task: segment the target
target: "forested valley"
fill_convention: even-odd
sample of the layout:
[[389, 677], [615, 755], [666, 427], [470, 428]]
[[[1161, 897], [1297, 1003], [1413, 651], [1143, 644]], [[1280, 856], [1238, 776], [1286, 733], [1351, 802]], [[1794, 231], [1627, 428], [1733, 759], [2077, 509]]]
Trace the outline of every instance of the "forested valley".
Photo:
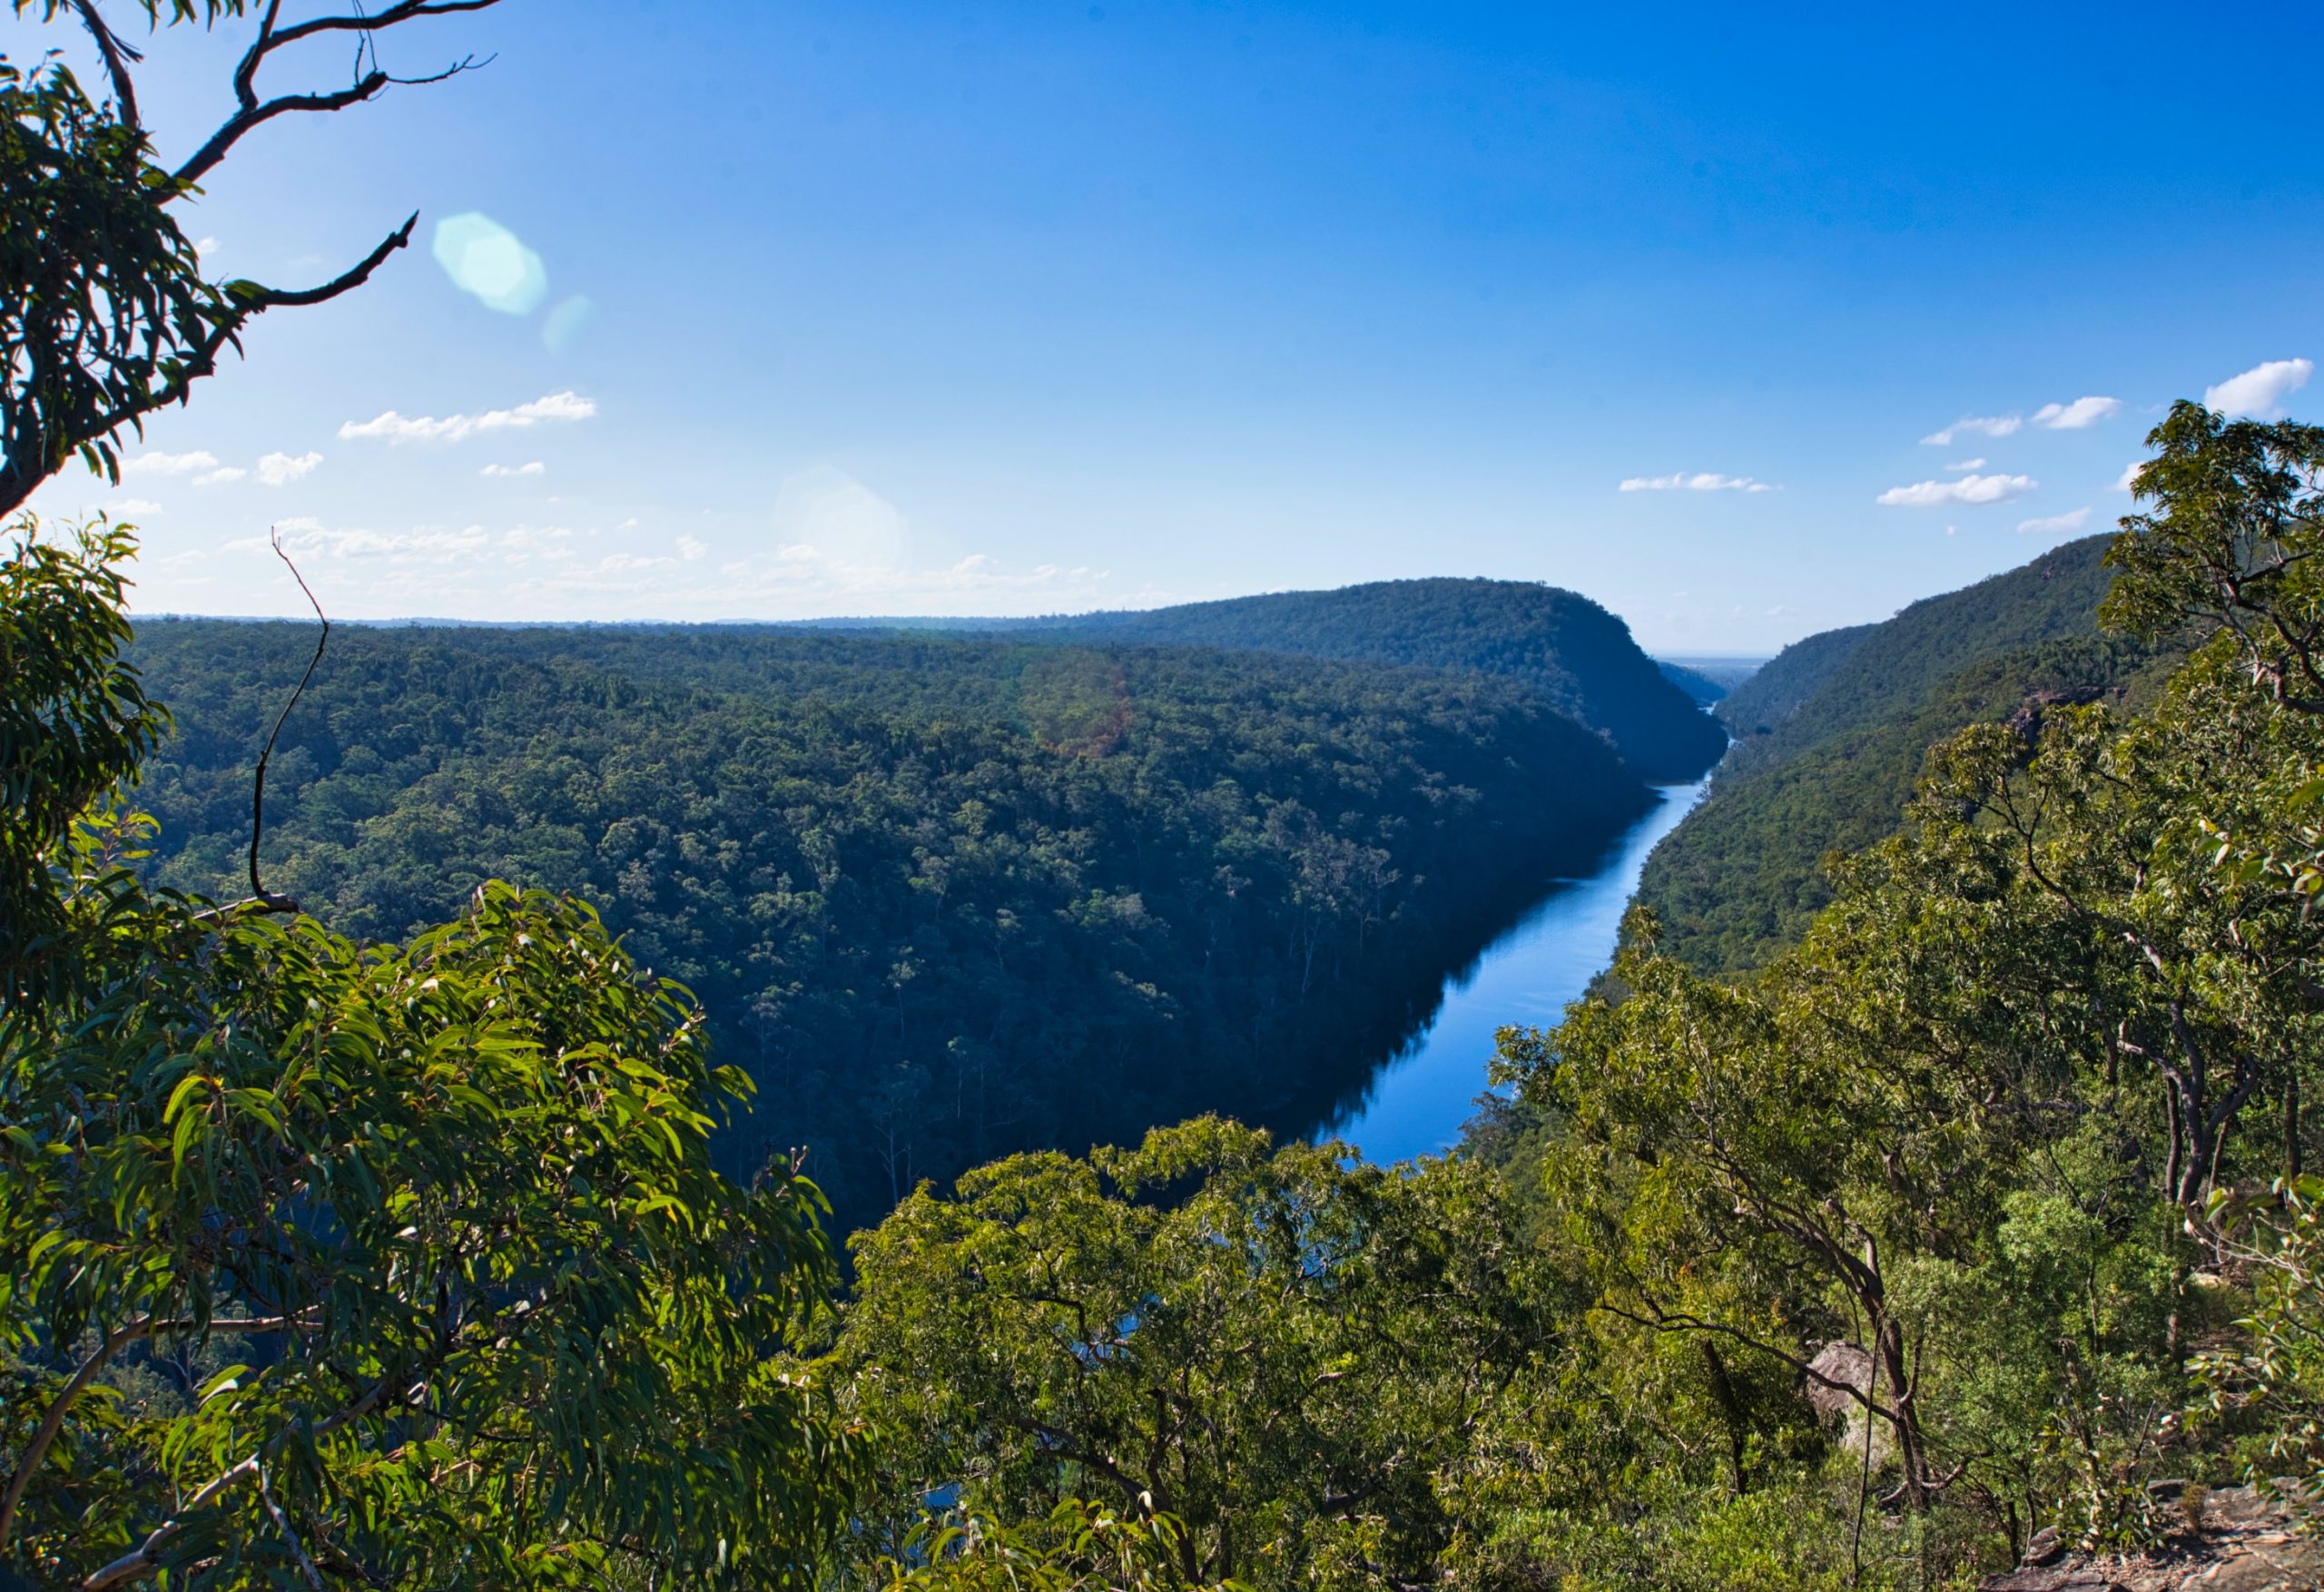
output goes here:
[[[282, 734], [271, 767], [263, 863], [269, 883], [350, 934], [394, 938], [453, 913], [487, 878], [516, 879], [588, 899], [639, 960], [702, 1000], [720, 1052], [757, 1081], [756, 1107], [721, 1146], [732, 1168], [798, 1146], [845, 1228], [874, 1221], [914, 1185], [1015, 1149], [1085, 1148], [1210, 1110], [1298, 1134], [1324, 1116], [1432, 1006], [1443, 976], [1556, 874], [1583, 870], [1649, 798], [1609, 745], [1514, 682], [1249, 654], [766, 631], [342, 628]], [[153, 880], [216, 897], [243, 871], [251, 764], [314, 644], [310, 627], [171, 621], [143, 626], [132, 660], [176, 718], [139, 795], [160, 822]]]
[[[2121, 532], [1791, 649], [1740, 686], [1649, 661], [1607, 610], [1547, 585], [1442, 580], [930, 634], [814, 634], [757, 627], [366, 628], [132, 619], [140, 534], [107, 512], [44, 518], [33, 496], [70, 467], [121, 483], [147, 421], [203, 395], [256, 319], [350, 295], [412, 241], [416, 217], [316, 285], [212, 280], [182, 220], [245, 133], [460, 75], [389, 76], [379, 38], [495, 0], [407, 1], [320, 18], [220, 1], [143, 8], [154, 37], [116, 35], [97, 4], [16, 8], [86, 34], [90, 91], [65, 53], [0, 61], [0, 1591], [346, 1592], [2099, 1592], [2324, 1586], [2324, 428], [2181, 400], [2151, 429]], [[1654, 863], [1611, 969], [1555, 1023], [1502, 1028], [1482, 1110], [1455, 1151], [1385, 1167], [1300, 1134], [1510, 909], [1718, 752], [1732, 729], [1715, 792]], [[145, 56], [182, 27], [241, 32], [225, 123], [172, 164], [137, 111]], [[302, 93], [280, 50], [324, 34], [359, 39], [351, 86]], [[1911, 496], [2016, 491], [1971, 463]], [[2121, 401], [2089, 397], [2034, 413], [2070, 429]], [[1763, 492], [1772, 484], [1709, 474], [1634, 483]]]
[[[962, 627], [1032, 638], [1203, 646], [1480, 673], [1519, 680], [1539, 691], [1553, 708], [1605, 733], [1640, 776], [1656, 783], [1689, 781], [1721, 754], [1726, 738], [1698, 712], [1687, 687], [1640, 651], [1620, 618], [1581, 595], [1531, 582], [1438, 578], [1378, 582], [1331, 591], [1292, 592], [1143, 610], [1049, 616], [1033, 620], [913, 621], [914, 628]], [[839, 621], [822, 624], [879, 627], [881, 621]]]
[[[1838, 840], [1919, 777], [1889, 830], [1832, 868], [1820, 909], [1769, 891], [1748, 968], [1706, 972], [1645, 909], [1610, 976], [1556, 1028], [1504, 1030], [1492, 1102], [1454, 1155], [1385, 1168], [1212, 1114], [1147, 1128], [1177, 1100], [1150, 1057], [1223, 1092], [1277, 1086], [1256, 1047], [1214, 1073], [1181, 1035], [1272, 1009], [1355, 1011], [1480, 822], [1596, 769], [1618, 823], [1640, 789], [1605, 742], [1513, 683], [1193, 650], [731, 633], [354, 631], [286, 734], [260, 894], [231, 893], [248, 752], [307, 636], [289, 627], [123, 619], [123, 532], [25, 540], [6, 566], [14, 700], [5, 1189], [11, 1571], [36, 1585], [262, 1585], [283, 1571], [391, 1585], [854, 1587], [1792, 1588], [2015, 1586], [2274, 1525], [2274, 1555], [2324, 1467], [2316, 1097], [2324, 594], [2309, 573], [2324, 431], [2224, 420], [2186, 405], [2156, 432], [2146, 518], [1999, 581], [2028, 605], [1941, 599], [1837, 644], [1881, 657], [1872, 778], [1785, 821]], [[851, 1243], [783, 1133], [746, 1125], [826, 1110], [840, 1133], [882, 1129], [812, 1047], [918, 1067], [915, 1155], [973, 1160], [970, 1071], [935, 1016], [940, 989], [1113, 1081], [1033, 1074], [1121, 1147], [1037, 1147], [921, 1180]], [[1797, 659], [1728, 712], [1802, 725], [1795, 768], [1856, 727]], [[1165, 975], [1230, 948], [1271, 983], [1157, 1009]], [[183, 1525], [166, 1509], [177, 1455], [214, 1477]], [[1227, 867], [1257, 901], [1157, 889]], [[943, 945], [964, 970], [918, 988], [892, 969]], [[772, 1002], [736, 1023], [664, 974], [707, 988]], [[567, 896], [481, 879], [563, 869]], [[881, 1160], [843, 1200], [891, 1203]], [[148, 692], [208, 703], [171, 725]]]

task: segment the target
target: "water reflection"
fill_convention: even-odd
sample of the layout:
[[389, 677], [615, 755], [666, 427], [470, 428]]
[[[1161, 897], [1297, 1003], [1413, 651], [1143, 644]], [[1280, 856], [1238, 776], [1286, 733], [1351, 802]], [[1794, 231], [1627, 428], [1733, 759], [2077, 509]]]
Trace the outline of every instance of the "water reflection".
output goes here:
[[1701, 799], [1709, 781], [1660, 789], [1663, 801], [1610, 849], [1598, 870], [1584, 879], [1557, 882], [1467, 966], [1446, 979], [1441, 1003], [1371, 1075], [1363, 1089], [1324, 1114], [1315, 1136], [1336, 1134], [1379, 1164], [1445, 1150], [1455, 1142], [1484, 1084], [1498, 1027], [1553, 1024], [1610, 960], [1621, 921], [1649, 853]]

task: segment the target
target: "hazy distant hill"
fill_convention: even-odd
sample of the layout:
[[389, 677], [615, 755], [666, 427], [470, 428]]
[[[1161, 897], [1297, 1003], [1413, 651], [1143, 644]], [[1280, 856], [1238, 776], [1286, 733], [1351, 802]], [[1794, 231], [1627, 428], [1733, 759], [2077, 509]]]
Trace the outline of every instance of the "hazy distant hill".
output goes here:
[[1712, 673], [1668, 659], [1656, 659], [1657, 665], [1663, 674], [1701, 708], [1710, 709], [1732, 690], [1732, 682], [1723, 681]]
[[1028, 631], [1479, 672], [1522, 681], [1539, 689], [1558, 710], [1606, 734], [1641, 776], [1657, 782], [1691, 779], [1711, 765], [1723, 750], [1724, 733], [1637, 644], [1623, 621], [1588, 597], [1539, 583], [1440, 578], [1374, 583], [1326, 591], [1282, 593], [1136, 612], [1108, 612], [1023, 622]]
[[1830, 895], [1821, 860], [1830, 851], [1856, 851], [1895, 830], [1916, 784], [1927, 748], [1970, 722], [2004, 718], [2046, 693], [2141, 695], [2168, 664], [2146, 647], [2100, 634], [2095, 610], [2112, 579], [2102, 560], [2112, 537], [2100, 535], [2059, 546], [2024, 565], [1962, 590], [1917, 602], [1886, 622], [1823, 633], [1792, 645], [1728, 695], [1715, 709], [1737, 736], [1707, 801], [1653, 854], [1641, 880], [1640, 899], [1662, 919], [1668, 948], [1709, 971], [1744, 971], [1795, 939]]

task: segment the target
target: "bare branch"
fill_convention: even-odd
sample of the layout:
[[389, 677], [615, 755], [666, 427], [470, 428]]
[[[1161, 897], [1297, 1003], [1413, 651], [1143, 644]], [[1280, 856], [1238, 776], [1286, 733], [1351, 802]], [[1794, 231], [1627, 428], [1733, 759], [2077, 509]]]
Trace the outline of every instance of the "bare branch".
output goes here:
[[238, 108], [172, 176], [181, 192], [213, 169], [243, 136], [278, 116], [290, 113], [334, 112], [369, 99], [391, 84], [416, 85], [436, 83], [490, 63], [469, 55], [431, 76], [398, 79], [379, 67], [374, 47], [369, 71], [362, 70], [362, 48], [359, 46], [356, 75], [345, 89], [261, 99], [255, 80], [269, 57], [276, 51], [306, 39], [334, 33], [354, 32], [368, 44], [379, 31], [419, 18], [484, 10], [499, 0], [399, 0], [374, 15], [334, 14], [278, 29], [280, 0], [270, 0], [256, 37], [238, 64], [232, 80]]
[[387, 236], [358, 264], [330, 281], [307, 290], [281, 290], [261, 287], [256, 284], [240, 284], [250, 290], [243, 301], [249, 306], [245, 318], [269, 309], [305, 307], [325, 302], [364, 284], [389, 255], [409, 244], [419, 216], [415, 211], [399, 229]]
[[220, 162], [240, 139], [257, 127], [284, 113], [334, 112], [368, 100], [389, 84], [386, 73], [376, 70], [362, 76], [344, 89], [316, 93], [285, 95], [241, 111], [220, 126], [209, 140], [172, 174], [172, 184], [178, 194], [188, 191]]
[[252, 793], [252, 828], [248, 858], [248, 871], [254, 898], [272, 910], [299, 911], [297, 902], [266, 890], [260, 875], [259, 856], [263, 827], [263, 798], [268, 767], [281, 730], [304, 693], [325, 653], [330, 626], [327, 616], [301, 574], [282, 545], [278, 533], [271, 530], [269, 538], [276, 554], [288, 567], [322, 624], [317, 645], [302, 677], [281, 712], [257, 762]]

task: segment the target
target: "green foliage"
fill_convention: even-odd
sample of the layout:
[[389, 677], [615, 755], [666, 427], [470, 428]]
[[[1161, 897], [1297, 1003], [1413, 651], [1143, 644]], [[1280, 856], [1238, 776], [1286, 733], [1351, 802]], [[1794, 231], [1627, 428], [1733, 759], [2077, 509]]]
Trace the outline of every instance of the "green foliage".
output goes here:
[[118, 481], [117, 433], [142, 414], [182, 397], [194, 365], [214, 357], [221, 331], [240, 323], [234, 296], [203, 280], [195, 251], [166, 206], [175, 191], [141, 129], [92, 102], [65, 64], [52, 58], [28, 69], [0, 57], [0, 210], [8, 217], [0, 258], [0, 513], [15, 508], [36, 483], [80, 453], [93, 469]]
[[[1539, 1191], [1531, 1222], [1557, 1273], [1588, 1279], [1597, 1348], [1620, 1410], [1698, 1452], [1725, 1433], [1735, 1491], [1768, 1485], [1820, 1503], [1822, 1564], [1845, 1529], [1848, 1577], [1974, 1577], [2045, 1521], [2091, 1552], [2141, 1548], [2179, 1528], [2148, 1484], [2162, 1474], [2224, 1475], [2223, 1443], [2261, 1466], [2311, 1468], [2320, 1410], [2309, 1351], [2324, 1303], [2313, 1288], [2311, 1134], [2302, 1109], [2324, 1072], [2312, 886], [2324, 721], [2303, 695], [2304, 566], [2268, 563], [2309, 528], [2287, 519], [2305, 477], [2253, 464], [2308, 457], [2305, 432], [2230, 426], [2182, 408], [2154, 437], [2163, 456], [2141, 477], [2162, 511], [2131, 522], [2113, 559], [2131, 572], [2114, 610], [2143, 624], [2162, 654], [2070, 642], [1990, 661], [1895, 726], [1894, 748], [1979, 700], [1999, 709], [2029, 670], [2104, 663], [2134, 692], [2057, 693], [2003, 723], [1971, 724], [1935, 748], [1904, 831], [1836, 868], [1833, 901], [1751, 982], [1712, 983], [1665, 951], [1650, 914], [1638, 919], [1605, 996], [1578, 1004], [1557, 1030], [1503, 1034], [1503, 1075], [1523, 1092], [1474, 1142]], [[1659, 1496], [1635, 1529], [1570, 1502], [1505, 1514], [1489, 1543], [1531, 1566], [1620, 1564], [1625, 1547], [1653, 1540], [1658, 1562], [1683, 1562], [1703, 1495], [1643, 1443]], [[1673, 1344], [1714, 1343], [1732, 1361], [1787, 1366], [1828, 1412], [1822, 1469], [1787, 1430], [1797, 1406], [1725, 1373], [1703, 1400], [1669, 1371]], [[1705, 1585], [1749, 1584], [1748, 1549], [1784, 1540], [1771, 1520], [1684, 1574]], [[1881, 745], [1879, 721], [1792, 754], [1797, 771], [1826, 751]], [[2159, 690], [2149, 683], [2191, 626], [2201, 644]], [[2196, 1415], [2189, 1349], [2217, 1343], [2194, 1361], [2215, 1391]], [[2226, 548], [2259, 562], [2257, 579], [2221, 575]], [[2257, 1304], [2240, 1324], [2228, 1320], [2247, 1281]], [[2239, 626], [2228, 592], [2257, 594]], [[1860, 1502], [1835, 1508], [1852, 1469]]]
[[1843, 731], [1770, 763], [1720, 772], [1710, 795], [1649, 860], [1639, 895], [1664, 924], [1664, 947], [1699, 970], [1724, 975], [1748, 973], [1804, 936], [1816, 915], [1834, 899], [1829, 858], [1861, 851], [1901, 828], [1931, 750], [1970, 723], [2012, 723], [2030, 736], [2056, 707], [2095, 697], [2135, 707], [2152, 699], [2177, 654], [2122, 637], [2074, 637], [2009, 652], [1969, 664], [1915, 706]]
[[2221, 1189], [2214, 1198], [2210, 1215], [2230, 1238], [2232, 1254], [2253, 1270], [2255, 1285], [2250, 1313], [2237, 1323], [2248, 1335], [2241, 1342], [2212, 1348], [2198, 1358], [2195, 1368], [2217, 1412], [2258, 1418], [2257, 1469], [2264, 1477], [2290, 1477], [2313, 1498], [2324, 1489], [2324, 1185], [2311, 1174], [2279, 1180], [2266, 1194]]
[[[350, 1577], [389, 1584], [519, 1587], [595, 1584], [633, 1569], [693, 1585], [806, 1586], [843, 1520], [858, 1446], [815, 1386], [777, 1356], [807, 1329], [836, 1279], [813, 1187], [782, 1166], [744, 1190], [711, 1168], [708, 1133], [747, 1080], [711, 1063], [702, 1016], [680, 988], [642, 976], [584, 905], [489, 884], [457, 919], [399, 944], [354, 942], [306, 918], [283, 920], [146, 892], [125, 867], [149, 824], [105, 809], [102, 792], [44, 856], [44, 889], [76, 963], [52, 998], [0, 1005], [0, 1564], [41, 1584], [255, 1587]], [[54, 666], [9, 675], [12, 753], [37, 813], [57, 813], [99, 773], [126, 774], [152, 722], [118, 658], [119, 533], [84, 540], [78, 556], [24, 546], [0, 575], [11, 637], [44, 614], [74, 620], [41, 633]]]
[[[873, 1221], [923, 1176], [947, 1176], [1007, 1150], [1119, 1139], [1206, 1108], [1303, 1128], [1365, 1079], [1374, 1057], [1435, 998], [1442, 978], [1554, 874], [1585, 865], [1647, 798], [1602, 743], [1512, 686], [1295, 659], [934, 639], [859, 639], [763, 629], [446, 631], [345, 628], [276, 751], [268, 801], [267, 877], [346, 932], [395, 937], [451, 911], [480, 880], [501, 875], [576, 891], [597, 906], [639, 959], [697, 992], [721, 1044], [761, 1085], [756, 1113], [727, 1144], [730, 1166], [802, 1143], [846, 1223]], [[176, 622], [144, 626], [135, 657], [180, 718], [143, 792], [164, 825], [156, 878], [192, 889], [231, 889], [247, 829], [248, 769], [312, 642], [304, 627]]]
[[1044, 1520], [1017, 1528], [978, 1516], [932, 1516], [910, 1534], [904, 1558], [883, 1558], [874, 1571], [885, 1592], [1235, 1592], [1241, 1583], [1188, 1580], [1180, 1572], [1183, 1531], [1167, 1516], [1127, 1514], [1066, 1499]]
[[1059, 1499], [1102, 1494], [1141, 1518], [1167, 1514], [1181, 1523], [1180, 1568], [1188, 1582], [1233, 1576], [1262, 1587], [1360, 1587], [1423, 1577], [1452, 1530], [1436, 1471], [1462, 1455], [1472, 1430], [1552, 1343], [1558, 1326], [1527, 1294], [1528, 1264], [1493, 1180], [1458, 1162], [1392, 1172], [1348, 1164], [1340, 1145], [1274, 1147], [1265, 1135], [1207, 1118], [1149, 1135], [1139, 1149], [1018, 1156], [967, 1174], [951, 1199], [923, 1188], [855, 1245], [860, 1282], [840, 1348], [867, 1418], [891, 1435], [883, 1464], [897, 1499], [958, 1482], [969, 1505], [1013, 1526], [1041, 1519]]
[[1096, 614], [1024, 623], [1020, 628], [1096, 640], [1229, 648], [1482, 673], [1519, 680], [1541, 691], [1555, 709], [1607, 736], [1642, 778], [1658, 782], [1693, 780], [1718, 758], [1724, 738], [1681, 686], [1637, 647], [1622, 620], [1580, 595], [1537, 584], [1483, 580], [1432, 579], [1374, 583], [1330, 591], [1284, 593], [1143, 611]]
[[0, 565], [0, 679], [8, 683], [0, 703], [0, 1002], [37, 1003], [54, 998], [78, 966], [76, 948], [64, 941], [67, 923], [51, 878], [52, 860], [67, 841], [74, 821], [108, 791], [131, 781], [168, 726], [167, 715], [145, 695], [137, 673], [120, 655], [130, 632], [122, 607], [126, 584], [118, 569], [134, 545], [127, 530], [101, 524], [80, 529], [65, 545], [40, 540], [35, 521], [20, 522], [21, 542]]
[[2221, 634], [2230, 640], [2254, 682], [2274, 700], [2302, 712], [2324, 712], [2324, 681], [2316, 654], [2324, 636], [2324, 578], [2313, 565], [2324, 542], [2323, 508], [2324, 428], [2287, 421], [2231, 420], [2182, 400], [2148, 438], [2157, 456], [2141, 467], [2133, 482], [2140, 498], [2152, 500], [2155, 511], [2129, 517], [2108, 561], [2123, 572], [2105, 606], [2110, 622], [2151, 634]]
[[2103, 536], [2063, 545], [2020, 569], [1910, 606], [1884, 624], [1822, 634], [1786, 649], [1716, 708], [1737, 737], [1706, 800], [1649, 860], [1639, 895], [1662, 922], [1666, 948], [1703, 971], [1732, 975], [1754, 969], [1798, 938], [1833, 896], [1826, 859], [1869, 847], [1901, 826], [1929, 750], [1969, 723], [2014, 722], [2029, 735], [2055, 706], [2101, 698], [2136, 705], [2151, 698], [2180, 649], [2098, 636], [2098, 605], [2108, 586]]

